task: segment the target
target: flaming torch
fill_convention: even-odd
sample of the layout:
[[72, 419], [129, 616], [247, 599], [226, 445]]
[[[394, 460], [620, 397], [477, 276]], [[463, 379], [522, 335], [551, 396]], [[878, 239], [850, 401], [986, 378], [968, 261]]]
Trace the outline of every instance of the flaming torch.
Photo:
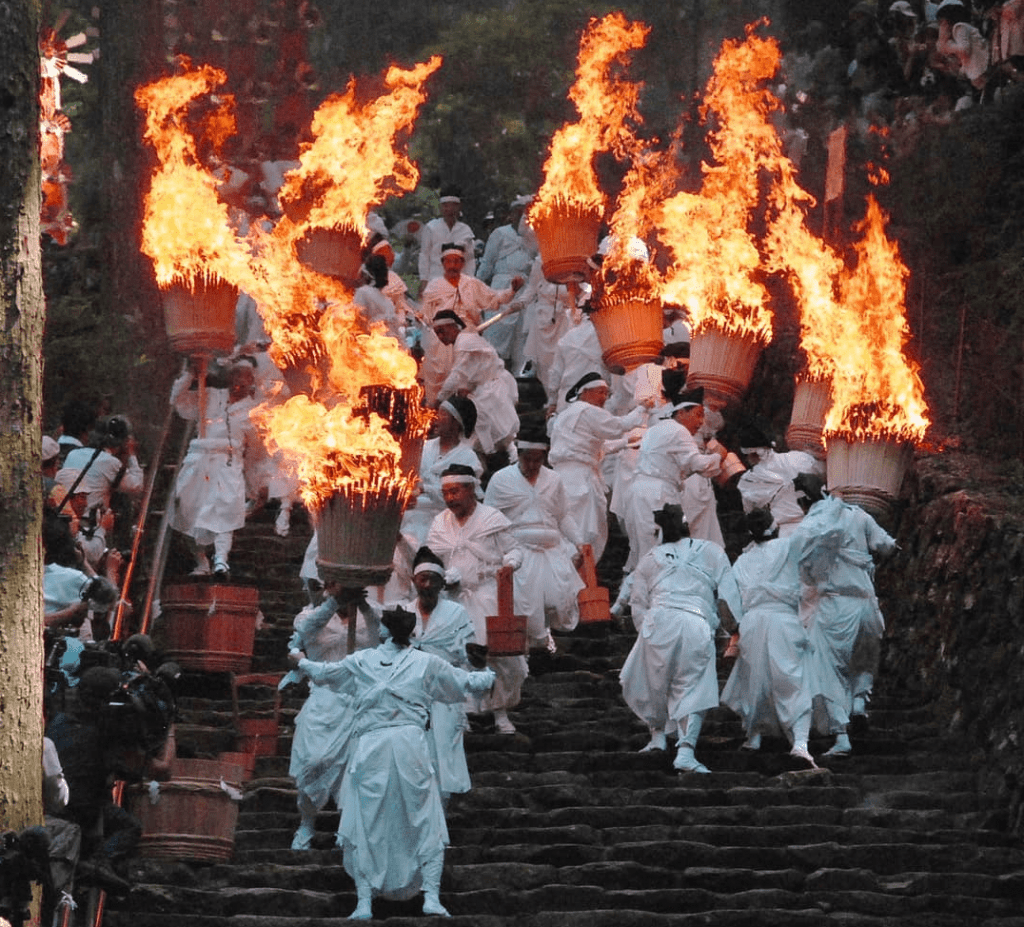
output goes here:
[[598, 182], [593, 162], [597, 152], [612, 151], [621, 159], [631, 153], [636, 143], [629, 122], [639, 120], [637, 105], [640, 86], [615, 77], [612, 69], [622, 66], [630, 52], [643, 46], [650, 28], [640, 23], [631, 23], [620, 13], [612, 13], [599, 20], [591, 20], [581, 39], [575, 82], [568, 94], [580, 113], [579, 121], [561, 127], [553, 137], [544, 170], [545, 179], [529, 211], [528, 220], [538, 238], [544, 275], [552, 283], [582, 282], [588, 277], [586, 260], [595, 253], [607, 199]]
[[743, 397], [761, 349], [772, 339], [773, 323], [766, 289], [759, 280], [761, 257], [749, 225], [760, 196], [759, 185], [763, 170], [774, 174], [783, 155], [780, 140], [768, 117], [781, 105], [765, 86], [777, 69], [781, 54], [775, 40], [756, 37], [751, 25], [744, 42], [727, 41], [723, 44], [707, 87], [700, 117], [705, 121], [714, 113], [718, 127], [708, 135], [715, 164], [703, 164], [704, 180], [699, 193], [680, 192], [663, 203], [655, 218], [661, 238], [673, 258], [662, 291], [664, 302], [687, 307], [692, 331], [688, 386], [704, 386], [710, 401], [720, 406]]
[[830, 491], [876, 515], [886, 515], [898, 493], [915, 444], [922, 442], [930, 423], [918, 366], [906, 357], [905, 349], [910, 335], [905, 316], [906, 279], [909, 272], [899, 255], [898, 246], [886, 236], [886, 217], [873, 196], [868, 199], [866, 216], [856, 229], [861, 236], [856, 245], [857, 265], [843, 280], [841, 302], [850, 322], [844, 339], [834, 345], [833, 403], [823, 429], [828, 450], [827, 479]]

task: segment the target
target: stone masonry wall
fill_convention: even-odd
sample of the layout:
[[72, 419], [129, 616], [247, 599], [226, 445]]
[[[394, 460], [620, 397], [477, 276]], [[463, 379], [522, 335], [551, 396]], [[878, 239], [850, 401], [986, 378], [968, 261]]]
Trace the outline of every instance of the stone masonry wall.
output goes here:
[[999, 792], [1006, 810], [1005, 820], [993, 823], [1024, 834], [1024, 529], [1024, 491], [1018, 471], [1000, 478], [990, 461], [957, 454], [919, 454], [914, 470], [905, 481], [899, 507], [885, 528], [896, 535], [901, 551], [877, 570], [876, 583], [887, 625], [881, 672], [887, 688], [905, 689], [929, 700], [950, 732], [962, 737], [964, 750], [978, 760], [983, 772], [979, 786]]

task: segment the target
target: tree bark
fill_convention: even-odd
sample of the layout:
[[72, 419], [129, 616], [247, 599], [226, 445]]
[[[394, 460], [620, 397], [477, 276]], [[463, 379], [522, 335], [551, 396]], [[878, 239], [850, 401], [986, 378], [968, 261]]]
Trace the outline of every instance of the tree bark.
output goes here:
[[0, 829], [18, 829], [42, 822], [42, 564], [40, 536], [41, 507], [41, 421], [42, 341], [45, 310], [42, 287], [40, 241], [40, 178], [38, 158], [38, 0], [8, 0], [0, 5], [0, 140], [0, 300], [0, 592], [0, 651], [3, 655], [3, 670], [0, 674]]

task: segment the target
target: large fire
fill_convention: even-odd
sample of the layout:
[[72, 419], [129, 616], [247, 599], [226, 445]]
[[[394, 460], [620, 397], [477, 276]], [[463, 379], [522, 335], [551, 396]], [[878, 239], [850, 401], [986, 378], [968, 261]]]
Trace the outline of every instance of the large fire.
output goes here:
[[[139, 89], [135, 98], [146, 114], [146, 137], [160, 158], [145, 205], [143, 249], [153, 260], [158, 284], [163, 288], [179, 283], [191, 288], [201, 281], [220, 278], [252, 295], [273, 340], [273, 357], [279, 364], [305, 366], [310, 382], [309, 395], [297, 394], [283, 404], [265, 403], [252, 414], [268, 445], [298, 477], [304, 502], [316, 509], [332, 495], [407, 500], [415, 487], [415, 475], [400, 465], [402, 448], [390, 432], [388, 420], [359, 406], [365, 388], [379, 387], [416, 392], [416, 363], [380, 323], [367, 324], [352, 300], [351, 282], [318, 272], [302, 263], [296, 246], [311, 230], [340, 228], [354, 231], [354, 247], [360, 247], [368, 211], [393, 193], [414, 188], [419, 173], [395, 140], [410, 128], [425, 97], [422, 84], [441, 65], [438, 57], [409, 70], [390, 68], [384, 79], [385, 93], [364, 102], [354, 81], [344, 94], [327, 99], [314, 116], [311, 141], [301, 151], [300, 166], [287, 176], [281, 197], [287, 212], [271, 230], [254, 224], [244, 236], [237, 231], [228, 207], [218, 196], [218, 182], [200, 152], [215, 150], [234, 129], [230, 97], [220, 98], [203, 124], [205, 131], [198, 140], [191, 129], [191, 106], [212, 94], [226, 79], [220, 70], [183, 63], [182, 72]], [[412, 426], [424, 432], [429, 421], [421, 417]]]
[[874, 196], [868, 198], [866, 215], [855, 229], [860, 236], [856, 244], [857, 265], [842, 278], [840, 298], [845, 325], [841, 338], [832, 345], [834, 369], [832, 383], [833, 403], [825, 423], [825, 437], [834, 436], [849, 440], [882, 439], [922, 443], [930, 423], [917, 366], [905, 354], [909, 335], [905, 309], [907, 270], [895, 242], [886, 237], [886, 218]]
[[716, 163], [703, 165], [704, 179], [699, 193], [682, 192], [663, 202], [656, 218], [659, 234], [674, 260], [661, 293], [665, 302], [686, 307], [694, 335], [709, 330], [746, 336], [764, 345], [772, 339], [773, 323], [767, 292], [762, 281], [761, 256], [750, 224], [759, 201], [762, 172], [776, 173], [782, 154], [781, 142], [769, 118], [780, 106], [766, 84], [775, 73], [781, 56], [776, 41], [759, 37], [749, 25], [745, 42], [726, 40], [715, 62], [713, 75], [707, 86], [700, 117], [706, 122], [712, 115], [716, 123], [708, 138]]
[[609, 197], [600, 186], [594, 164], [595, 155], [610, 151], [622, 160], [636, 152], [638, 144], [632, 127], [640, 120], [637, 105], [641, 85], [623, 79], [617, 72], [625, 63], [630, 52], [643, 47], [650, 28], [641, 23], [630, 22], [620, 13], [612, 13], [599, 20], [591, 20], [581, 39], [575, 82], [568, 94], [581, 116], [578, 121], [564, 125], [554, 133], [544, 168], [544, 181], [530, 209], [528, 219], [534, 226], [556, 210], [603, 217]]

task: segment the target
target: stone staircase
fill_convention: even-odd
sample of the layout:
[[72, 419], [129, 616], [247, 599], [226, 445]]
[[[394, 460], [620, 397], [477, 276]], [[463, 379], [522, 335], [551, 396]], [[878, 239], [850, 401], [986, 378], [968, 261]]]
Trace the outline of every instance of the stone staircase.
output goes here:
[[[473, 791], [453, 798], [447, 814], [452, 842], [447, 855], [441, 896], [457, 925], [548, 927], [654, 927], [689, 924], [764, 927], [1024, 927], [1024, 847], [1001, 829], [1004, 812], [980, 786], [981, 776], [919, 696], [881, 690], [873, 701], [869, 729], [853, 734], [854, 754], [810, 771], [792, 771], [785, 744], [768, 740], [756, 755], [739, 749], [743, 739], [736, 717], [723, 708], [710, 714], [697, 753], [712, 775], [675, 774], [669, 754], [639, 754], [647, 732], [621, 701], [617, 675], [634, 636], [623, 628], [601, 626], [558, 637], [559, 654], [533, 656], [522, 703], [511, 713], [519, 732], [512, 737], [474, 731], [466, 736]], [[312, 851], [295, 853], [288, 848], [298, 818], [288, 768], [289, 726], [301, 701], [285, 699], [277, 755], [260, 757], [241, 803], [232, 860], [209, 864], [138, 859], [132, 868], [133, 893], [110, 901], [105, 920], [108, 927], [169, 927], [183, 923], [223, 927], [329, 927], [340, 924], [355, 906], [355, 893], [333, 841], [339, 812], [322, 812]], [[308, 529], [304, 521], [285, 541], [272, 535], [272, 516], [248, 525], [235, 547], [239, 557], [257, 563], [265, 625], [259, 632], [254, 670], [282, 670], [290, 619], [302, 604], [295, 577]], [[197, 754], [232, 749], [232, 717], [224, 680], [188, 675], [189, 696], [181, 700], [180, 741]], [[374, 903], [375, 917], [399, 924], [424, 922], [418, 900]], [[270, 691], [249, 688], [242, 693], [242, 713], [267, 713], [272, 705]], [[811, 741], [816, 755], [830, 744]]]

